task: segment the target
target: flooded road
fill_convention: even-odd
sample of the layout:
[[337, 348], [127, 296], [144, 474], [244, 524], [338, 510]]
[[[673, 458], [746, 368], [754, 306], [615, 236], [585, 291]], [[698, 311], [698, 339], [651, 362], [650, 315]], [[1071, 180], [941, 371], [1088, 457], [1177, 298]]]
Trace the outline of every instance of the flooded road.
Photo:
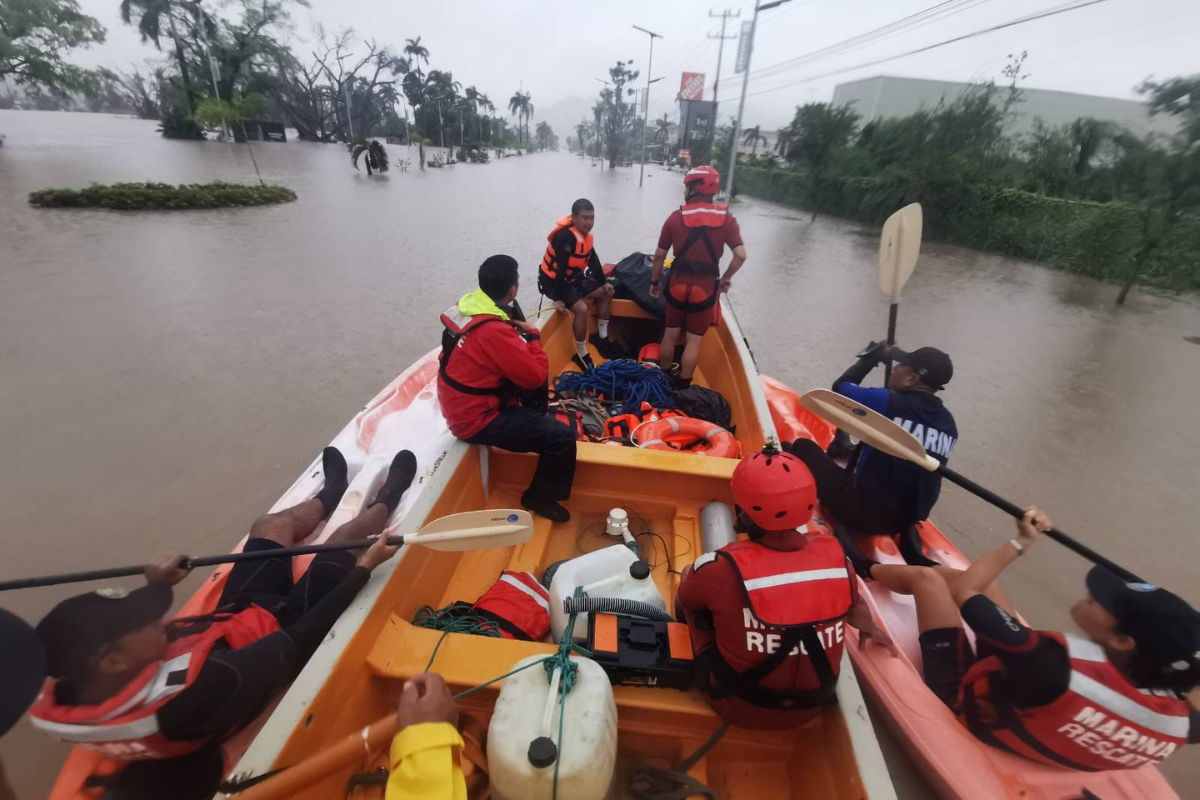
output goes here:
[[[437, 314], [473, 285], [476, 266], [489, 254], [506, 251], [522, 263], [522, 303], [536, 309], [535, 271], [550, 225], [581, 195], [595, 202], [597, 251], [606, 262], [653, 248], [661, 222], [680, 198], [680, 176], [651, 168], [640, 191], [636, 169], [601, 170], [561, 153], [369, 178], [353, 170], [343, 147], [295, 142], [255, 146], [265, 178], [296, 190], [298, 202], [269, 208], [173, 213], [70, 212], [32, 209], [24, 199], [31, 189], [123, 180], [254, 180], [246, 147], [162, 140], [150, 122], [83, 114], [0, 112], [0, 275], [0, 576], [32, 575], [138, 562], [154, 552], [224, 553], [369, 397], [440, 339]], [[1114, 307], [1115, 287], [996, 256], [928, 242], [901, 304], [898, 332], [903, 346], [935, 345], [952, 354], [957, 372], [945, 395], [962, 432], [951, 466], [1017, 502], [1043, 504], [1062, 528], [1125, 566], [1200, 605], [1192, 543], [1200, 520], [1200, 428], [1186, 411], [1200, 406], [1200, 347], [1183, 338], [1200, 335], [1200, 301], [1134, 294], [1125, 308]], [[884, 335], [888, 305], [877, 284], [878, 231], [749, 199], [735, 207], [751, 257], [734, 282], [732, 299], [761, 370], [800, 390], [831, 383], [867, 341]], [[1006, 575], [1005, 586], [1032, 623], [1052, 630], [1070, 627], [1066, 609], [1081, 594], [1085, 563], [1048, 540]], [[972, 557], [1011, 537], [1011, 520], [949, 484], [933, 517]], [[64, 752], [21, 724], [0, 746], [19, 798], [43, 796]], [[29, 590], [0, 598], [4, 606], [33, 620], [76, 588]], [[1167, 773], [1182, 796], [1200, 799], [1200, 762], [1191, 751], [1170, 761]]]

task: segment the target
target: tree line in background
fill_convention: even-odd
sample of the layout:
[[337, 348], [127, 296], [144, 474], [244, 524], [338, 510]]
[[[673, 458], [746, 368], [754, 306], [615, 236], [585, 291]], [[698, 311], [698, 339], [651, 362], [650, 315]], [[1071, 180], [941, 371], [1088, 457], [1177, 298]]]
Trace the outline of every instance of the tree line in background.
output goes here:
[[[1120, 125], [1086, 117], [1056, 128], [1037, 120], [1029, 134], [1015, 135], [1004, 132], [1020, 105], [1021, 58], [1005, 69], [1008, 85], [978, 84], [957, 98], [904, 117], [873, 120], [863, 125], [854, 107], [812, 102], [797, 108], [792, 123], [779, 132], [775, 156], [751, 154], [738, 174], [738, 190], [821, 212], [878, 223], [906, 203], [921, 202], [929, 231], [946, 240], [1031, 258], [1123, 283], [1119, 303], [1137, 281], [1174, 289], [1200, 289], [1200, 75], [1145, 82], [1139, 88], [1152, 115], [1168, 115], [1179, 122], [1177, 133], [1140, 136]], [[726, 166], [732, 129], [722, 126], [709, 164]], [[744, 145], [756, 149], [759, 129], [746, 130]]]
[[[83, 70], [65, 59], [72, 50], [103, 42], [106, 31], [96, 20], [82, 13], [74, 0], [5, 0], [0, 5], [0, 27], [7, 45], [0, 49], [0, 85], [14, 85], [22, 92], [21, 105], [46, 109], [80, 109], [126, 113], [160, 121], [163, 135], [172, 138], [203, 138], [206, 131], [228, 127], [236, 140], [245, 139], [247, 119], [276, 120], [295, 128], [300, 139], [323, 142], [350, 142], [370, 136], [462, 148], [553, 147], [555, 135], [544, 121], [530, 132], [534, 108], [529, 92], [517, 91], [507, 104], [518, 124], [512, 126], [497, 114], [497, 104], [474, 86], [464, 87], [447, 69], [430, 69], [430, 51], [417, 36], [399, 48], [356, 36], [352, 29], [331, 34], [317, 25], [308, 44], [288, 40], [292, 25], [290, 0], [243, 0], [239, 3], [218, 3], [214, 0], [120, 0], [121, 19], [139, 30], [143, 41], [163, 56], [125, 70]], [[0, 107], [12, 107], [18, 100], [0, 95]]]

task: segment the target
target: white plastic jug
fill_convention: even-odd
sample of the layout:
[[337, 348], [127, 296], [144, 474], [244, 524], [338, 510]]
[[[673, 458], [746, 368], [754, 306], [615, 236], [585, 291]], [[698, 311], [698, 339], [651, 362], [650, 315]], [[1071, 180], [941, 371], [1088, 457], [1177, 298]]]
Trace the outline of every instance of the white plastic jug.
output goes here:
[[[651, 604], [665, 611], [665, 602], [646, 566], [629, 548], [623, 545], [616, 545], [586, 554], [562, 563], [554, 573], [549, 590], [552, 635], [555, 641], [560, 640], [568, 622], [568, 616], [563, 609], [563, 601], [573, 596], [576, 586], [583, 586], [586, 596], [619, 598]], [[588, 614], [579, 613], [572, 636], [576, 642], [586, 641], [588, 623]]]
[[[551, 683], [543, 666], [538, 665], [505, 679], [495, 706], [488, 733], [488, 767], [493, 797], [499, 800], [552, 800], [554, 778], [554, 761], [546, 761], [547, 751], [558, 763], [558, 800], [603, 800], [608, 794], [613, 778], [617, 748], [617, 712], [611, 684], [603, 669], [591, 659], [572, 656], [578, 667], [577, 682], [566, 698], [561, 743], [559, 737], [558, 675]], [[514, 669], [545, 657], [533, 656], [516, 663]], [[548, 736], [554, 747], [542, 740], [531, 754], [531, 743]]]

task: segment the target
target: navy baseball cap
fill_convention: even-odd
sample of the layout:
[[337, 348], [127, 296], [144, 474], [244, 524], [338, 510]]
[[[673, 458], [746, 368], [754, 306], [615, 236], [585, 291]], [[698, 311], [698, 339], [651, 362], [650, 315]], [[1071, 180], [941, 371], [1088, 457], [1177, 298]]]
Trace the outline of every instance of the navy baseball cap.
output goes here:
[[125, 635], [164, 618], [171, 607], [173, 596], [171, 587], [165, 584], [152, 583], [133, 591], [117, 587], [107, 587], [62, 601], [51, 610], [35, 629], [45, 649], [48, 675], [57, 678], [75, 679], [83, 675], [105, 647]]
[[21, 618], [0, 608], [0, 714], [0, 736], [8, 731], [23, 715], [38, 696], [46, 677], [46, 658], [42, 643], [32, 627]]
[[1116, 619], [1120, 631], [1134, 639], [1137, 648], [1165, 673], [1187, 671], [1200, 667], [1200, 614], [1179, 596], [1152, 584], [1126, 581], [1104, 567], [1096, 566], [1088, 572], [1086, 583], [1089, 594]]
[[893, 362], [907, 366], [920, 376], [922, 382], [933, 389], [940, 390], [950, 381], [953, 375], [953, 364], [947, 353], [932, 347], [922, 347], [911, 352], [907, 352], [899, 349], [892, 349], [891, 356]]

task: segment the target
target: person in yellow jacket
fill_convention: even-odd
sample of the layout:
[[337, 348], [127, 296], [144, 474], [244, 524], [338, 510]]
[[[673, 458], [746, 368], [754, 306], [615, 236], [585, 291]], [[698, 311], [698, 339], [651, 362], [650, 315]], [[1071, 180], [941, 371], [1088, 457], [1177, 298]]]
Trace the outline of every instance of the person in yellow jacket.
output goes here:
[[390, 749], [390, 774], [386, 790], [386, 800], [467, 800], [466, 784], [461, 764], [463, 741], [457, 729], [458, 712], [453, 698], [443, 678], [434, 673], [421, 673], [408, 680], [403, 687], [397, 715], [397, 730]]

